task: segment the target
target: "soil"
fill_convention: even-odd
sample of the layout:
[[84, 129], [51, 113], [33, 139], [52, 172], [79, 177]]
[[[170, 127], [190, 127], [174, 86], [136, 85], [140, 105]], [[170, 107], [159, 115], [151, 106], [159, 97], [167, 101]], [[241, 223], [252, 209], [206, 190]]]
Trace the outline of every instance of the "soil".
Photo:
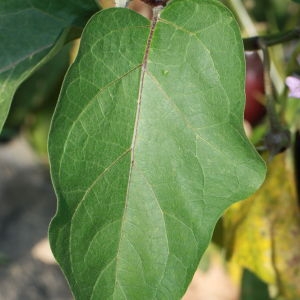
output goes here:
[[43, 241], [47, 241], [47, 231], [50, 220], [54, 214], [56, 206], [56, 200], [50, 181], [48, 168], [40, 163], [24, 140], [18, 139], [0, 146], [0, 236], [0, 300], [69, 300], [73, 299], [63, 275], [51, 256], [51, 252], [47, 249], [48, 254], [40, 254], [38, 245], [44, 245]]

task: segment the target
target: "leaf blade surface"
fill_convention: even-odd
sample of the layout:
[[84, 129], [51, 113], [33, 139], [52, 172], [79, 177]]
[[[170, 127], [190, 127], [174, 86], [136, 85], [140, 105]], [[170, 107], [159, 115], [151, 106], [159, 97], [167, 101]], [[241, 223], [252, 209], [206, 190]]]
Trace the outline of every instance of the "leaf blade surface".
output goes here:
[[[152, 23], [131, 11], [124, 9], [110, 9], [97, 14], [88, 25], [83, 36], [80, 52], [66, 79], [50, 132], [49, 149], [53, 180], [59, 200], [58, 211], [50, 227], [50, 237], [53, 251], [67, 276], [74, 293], [78, 299], [176, 299], [182, 296], [209, 241], [216, 221], [225, 208], [232, 203], [245, 197], [258, 187], [264, 176], [264, 165], [245, 136], [242, 125], [244, 98], [244, 68], [242, 44], [237, 26], [231, 14], [216, 1], [174, 1], [164, 9], [158, 21]], [[112, 20], [109, 27], [101, 27], [108, 19]], [[221, 38], [223, 48], [213, 48], [220, 43]]]
[[97, 7], [95, 2], [91, 0], [87, 1], [74, 0], [67, 3], [60, 1], [25, 1], [15, 0], [13, 1], [3, 1], [0, 5], [0, 12], [1, 16], [0, 21], [0, 53], [1, 51], [0, 61], [0, 131], [5, 122], [12, 99], [16, 89], [39, 65], [43, 64], [56, 54], [68, 40], [70, 36], [69, 32], [72, 26], [79, 28], [84, 26], [88, 18], [93, 12], [97, 11]]

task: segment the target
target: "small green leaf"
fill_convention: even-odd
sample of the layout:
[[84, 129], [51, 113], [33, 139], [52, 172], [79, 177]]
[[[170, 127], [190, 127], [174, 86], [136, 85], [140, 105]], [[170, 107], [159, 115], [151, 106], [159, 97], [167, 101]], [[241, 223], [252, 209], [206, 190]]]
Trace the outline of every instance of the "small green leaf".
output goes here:
[[48, 0], [44, 1], [34, 0], [29, 1], [13, 0], [8, 1], [2, 1], [0, 4], [0, 42], [0, 116], [0, 132], [7, 116], [13, 96], [18, 86], [36, 69], [47, 61], [60, 50], [64, 43], [77, 34], [75, 28], [80, 32], [80, 27], [84, 26], [87, 20], [98, 8], [94, 0], [82, 1], [84, 0], [74, 0], [66, 2], [57, 0], [52, 1]]
[[268, 285], [259, 278], [253, 273], [247, 269], [244, 269], [243, 274], [241, 292], [240, 300], [271, 300], [268, 290]]
[[76, 299], [179, 299], [184, 293], [210, 240], [214, 226], [222, 213], [231, 203], [244, 198], [255, 191], [263, 181], [265, 174], [264, 164], [246, 137], [243, 128], [244, 88], [244, 61], [243, 46], [238, 27], [232, 15], [218, 0], [174, 0], [163, 10], [159, 19], [151, 22], [129, 9], [114, 8], [103, 11], [93, 17], [84, 31], [78, 56], [67, 74], [53, 121], [49, 139], [49, 151], [53, 181], [59, 201], [57, 213], [50, 226], [50, 238], [52, 249], [67, 277]]

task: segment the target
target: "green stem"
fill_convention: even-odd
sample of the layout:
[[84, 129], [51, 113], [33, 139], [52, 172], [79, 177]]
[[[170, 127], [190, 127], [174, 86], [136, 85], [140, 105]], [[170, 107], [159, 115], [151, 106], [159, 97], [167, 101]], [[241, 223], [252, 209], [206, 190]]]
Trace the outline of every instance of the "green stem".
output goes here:
[[266, 107], [269, 119], [271, 132], [272, 131], [278, 131], [281, 127], [281, 123], [277, 114], [275, 106], [275, 99], [274, 92], [272, 86], [272, 81], [270, 75], [270, 59], [268, 51], [268, 45], [266, 44], [264, 39], [260, 38], [258, 38], [257, 42], [260, 50], [261, 48], [263, 52], [264, 79], [265, 90], [266, 100]]
[[[249, 37], [258, 35], [255, 25], [244, 6], [243, 2], [240, 0], [226, 0], [226, 1], [236, 16], [243, 29], [245, 36]], [[271, 62], [271, 75], [272, 81], [278, 94], [281, 94], [284, 88], [284, 86], [283, 81], [285, 76], [282, 75], [275, 64]]]
[[300, 38], [300, 28], [295, 28], [295, 29], [285, 32], [271, 35], [267, 36], [257, 36], [243, 39], [244, 47], [245, 50], [250, 51], [255, 51], [263, 48], [261, 46], [263, 40], [263, 42], [264, 46], [268, 47], [272, 46]]
[[255, 25], [252, 20], [243, 4], [241, 0], [228, 0], [226, 1], [228, 5], [235, 14], [240, 23], [244, 29], [247, 36], [252, 36], [257, 35], [257, 31]]

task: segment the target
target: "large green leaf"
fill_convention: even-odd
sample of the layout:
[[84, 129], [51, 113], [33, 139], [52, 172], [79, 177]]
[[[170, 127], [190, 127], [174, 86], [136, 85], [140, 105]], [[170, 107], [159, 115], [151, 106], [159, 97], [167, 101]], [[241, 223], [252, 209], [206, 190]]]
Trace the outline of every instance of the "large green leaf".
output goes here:
[[98, 9], [95, 0], [74, 0], [70, 1], [52, 0], [46, 0], [42, 1], [38, 0], [11, 0], [9, 1], [1, 1], [0, 6], [0, 67], [0, 132], [7, 116], [11, 101], [15, 91], [22, 81], [28, 77], [33, 71], [59, 51], [66, 41], [70, 38], [74, 37], [94, 11], [95, 13]]
[[225, 208], [255, 191], [264, 179], [265, 166], [244, 134], [243, 126], [244, 90], [244, 54], [239, 30], [231, 13], [218, 1], [206, 0], [174, 0], [164, 9], [158, 21], [151, 22], [132, 11], [119, 8], [108, 9], [94, 16], [85, 29], [78, 56], [65, 80], [50, 132], [49, 149], [53, 181], [59, 201], [57, 213], [50, 226], [50, 238], [53, 251], [64, 271], [77, 299], [179, 299], [187, 287], [212, 234], [215, 223]]

